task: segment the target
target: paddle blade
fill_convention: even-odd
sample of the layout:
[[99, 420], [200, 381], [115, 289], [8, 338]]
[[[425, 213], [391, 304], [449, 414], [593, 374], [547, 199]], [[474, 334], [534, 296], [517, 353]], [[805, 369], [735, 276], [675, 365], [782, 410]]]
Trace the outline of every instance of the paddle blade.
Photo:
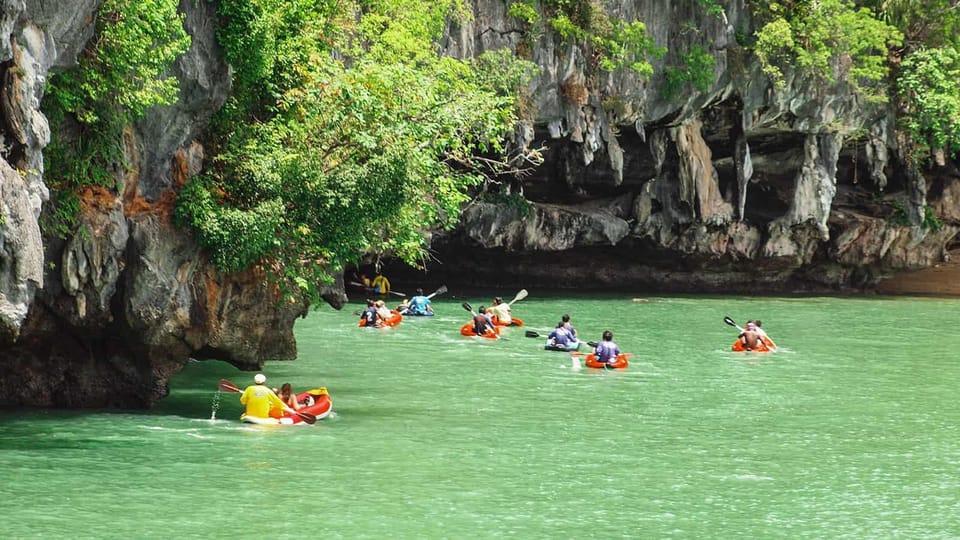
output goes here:
[[521, 289], [516, 295], [513, 300], [512, 300], [507, 304], [512, 304], [527, 297], [529, 292], [525, 289]]
[[588, 346], [596, 348], [598, 344], [598, 342], [592, 341], [588, 341], [587, 344]]
[[537, 331], [528, 330], [524, 332], [526, 337], [535, 338], [540, 337], [540, 335]]
[[465, 302], [461, 304], [464, 309], [472, 313], [473, 312], [473, 308], [472, 307], [468, 302]]
[[736, 327], [737, 325], [733, 319], [728, 316], [725, 316], [723, 320], [728, 325]]
[[315, 415], [309, 413], [297, 411], [297, 416], [301, 418], [304, 422], [311, 425], [316, 423], [317, 419]]
[[444, 294], [448, 291], [447, 287], [446, 288], [445, 284], [429, 295], [428, 294], [428, 298], [431, 298], [440, 294]]
[[230, 381], [225, 379], [221, 379], [218, 386], [221, 391], [228, 392], [241, 392], [240, 388], [238, 387]]

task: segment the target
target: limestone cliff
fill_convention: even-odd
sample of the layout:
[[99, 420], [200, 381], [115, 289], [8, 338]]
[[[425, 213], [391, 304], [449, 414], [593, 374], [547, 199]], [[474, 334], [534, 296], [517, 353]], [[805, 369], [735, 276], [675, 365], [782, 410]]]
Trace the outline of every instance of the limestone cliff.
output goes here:
[[[4, 161], [0, 159], [0, 396], [0, 405], [56, 406], [61, 407], [148, 406], [167, 394], [167, 382], [191, 357], [224, 359], [244, 369], [258, 369], [266, 359], [293, 359], [297, 353], [292, 331], [295, 318], [306, 315], [307, 307], [300, 299], [292, 302], [263, 280], [263, 272], [256, 268], [239, 275], [224, 275], [213, 268], [185, 231], [175, 229], [170, 220], [174, 191], [202, 168], [204, 149], [196, 141], [229, 92], [230, 71], [215, 40], [216, 4], [186, 0], [180, 3], [193, 46], [172, 68], [181, 85], [180, 101], [174, 106], [156, 108], [126, 134], [127, 169], [118, 173], [118, 191], [92, 187], [83, 194], [79, 229], [66, 239], [41, 234], [39, 224], [49, 196], [43, 177], [43, 150], [50, 140], [49, 126], [39, 107], [50, 70], [71, 66], [91, 34], [97, 0], [52, 3], [39, 0], [4, 0], [0, 32]], [[328, 289], [326, 299], [335, 306], [343, 303], [342, 284]]]
[[[443, 264], [429, 270], [433, 280], [481, 279], [492, 284], [615, 287], [657, 290], [712, 291], [871, 290], [884, 278], [899, 271], [930, 266], [944, 259], [960, 228], [955, 201], [960, 182], [956, 162], [943, 162], [916, 179], [904, 173], [891, 110], [862, 102], [842, 80], [828, 89], [788, 72], [785, 88], [778, 90], [763, 76], [756, 58], [736, 42], [737, 32], [750, 32], [751, 23], [744, 1], [724, 2], [724, 15], [707, 15], [701, 3], [655, 0], [605, 2], [609, 12], [627, 20], [643, 20], [658, 44], [671, 52], [654, 62], [655, 76], [646, 81], [629, 72], [598, 73], [581, 47], [549, 33], [540, 35], [528, 55], [541, 69], [530, 90], [531, 111], [524, 142], [545, 147], [545, 164], [532, 176], [510, 185], [511, 205], [478, 202], [466, 209], [461, 225], [453, 234], [435, 236], [434, 247]], [[523, 24], [507, 15], [505, 2], [477, 0], [472, 22], [452, 28], [445, 48], [450, 55], [469, 56], [504, 47], [526, 50]], [[679, 55], [693, 46], [705, 47], [716, 60], [713, 82], [705, 92], [689, 86], [668, 97], [663, 90], [667, 68], [683, 65]], [[923, 226], [924, 213], [931, 211], [944, 222], [941, 228]], [[529, 206], [519, 212], [518, 193]]]

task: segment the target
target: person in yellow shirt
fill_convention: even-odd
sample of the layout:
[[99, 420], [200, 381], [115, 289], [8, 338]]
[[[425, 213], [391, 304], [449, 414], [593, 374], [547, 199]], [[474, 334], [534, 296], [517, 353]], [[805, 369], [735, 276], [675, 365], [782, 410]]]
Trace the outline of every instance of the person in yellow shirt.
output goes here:
[[[246, 411], [242, 417], [251, 417], [259, 419], [275, 418], [281, 415], [276, 412], [285, 411], [295, 414], [295, 410], [284, 403], [273, 391], [273, 390], [265, 385], [266, 377], [262, 374], [257, 374], [254, 378], [254, 384], [247, 387], [240, 397], [240, 403], [246, 406]], [[274, 414], [270, 414], [275, 410]]]
[[383, 275], [378, 273], [373, 279], [370, 283], [370, 285], [376, 294], [388, 294], [390, 291], [390, 283], [388, 279]]

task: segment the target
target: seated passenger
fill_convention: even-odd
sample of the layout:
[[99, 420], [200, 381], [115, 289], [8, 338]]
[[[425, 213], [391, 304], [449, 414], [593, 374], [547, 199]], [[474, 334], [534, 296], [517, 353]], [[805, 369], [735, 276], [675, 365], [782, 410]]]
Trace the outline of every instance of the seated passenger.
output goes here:
[[563, 322], [560, 322], [552, 332], [548, 336], [548, 343], [553, 346], [565, 347], [571, 344], [573, 340], [569, 332], [566, 328]]
[[600, 362], [609, 364], [616, 361], [621, 352], [616, 344], [612, 341], [613, 335], [611, 331], [607, 330], [602, 333], [602, 341], [597, 344], [594, 352], [596, 359]]

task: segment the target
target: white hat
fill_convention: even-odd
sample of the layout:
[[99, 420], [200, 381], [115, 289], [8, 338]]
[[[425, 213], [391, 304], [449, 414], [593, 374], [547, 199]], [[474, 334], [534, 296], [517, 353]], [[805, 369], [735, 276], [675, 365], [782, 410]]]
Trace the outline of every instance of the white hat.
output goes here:
[[255, 384], [264, 384], [266, 380], [266, 376], [262, 374], [258, 374], [254, 376], [254, 380]]

